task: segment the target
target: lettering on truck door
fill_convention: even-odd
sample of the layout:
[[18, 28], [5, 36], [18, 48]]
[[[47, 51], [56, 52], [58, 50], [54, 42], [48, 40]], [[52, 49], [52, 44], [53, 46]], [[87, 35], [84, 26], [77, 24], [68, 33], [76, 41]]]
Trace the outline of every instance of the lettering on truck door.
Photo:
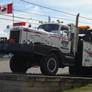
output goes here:
[[59, 33], [58, 28], [59, 30], [59, 25], [57, 24], [42, 24], [44, 25], [40, 25], [39, 28], [41, 30], [39, 30], [42, 34], [43, 35], [39, 38], [41, 38], [40, 42], [44, 43], [45, 45], [49, 45], [55, 47], [57, 47], [59, 38]]
[[83, 41], [83, 56], [82, 65], [86, 67], [88, 67], [86, 66], [92, 67], [92, 42]]

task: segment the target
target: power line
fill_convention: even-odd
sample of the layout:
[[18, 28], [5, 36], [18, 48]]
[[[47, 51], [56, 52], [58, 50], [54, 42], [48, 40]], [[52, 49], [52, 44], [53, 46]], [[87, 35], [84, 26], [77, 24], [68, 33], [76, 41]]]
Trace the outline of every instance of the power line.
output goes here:
[[[27, 18], [16, 16], [4, 15], [2, 16], [6, 16], [11, 17], [22, 19], [33, 20], [37, 21], [41, 21], [43, 20], [39, 20], [31, 18]], [[75, 21], [73, 20], [72, 20], [64, 18], [57, 17], [53, 17], [51, 18], [56, 18], [65, 20], [70, 21]]]
[[80, 16], [80, 17], [88, 20], [92, 20], [92, 18], [84, 17], [85, 16]]
[[[31, 18], [27, 18], [15, 16], [13, 17], [21, 19], [25, 19], [29, 20]], [[1, 19], [13, 21], [12, 19], [0, 18]], [[91, 23], [81, 22], [79, 23], [90, 24], [92, 25]], [[73, 21], [75, 20], [66, 19], [65, 20], [69, 21]], [[12, 17], [14, 16], [6, 15], [2, 15], [5, 16]], [[40, 24], [38, 23], [31, 23], [32, 24]], [[16, 21], [20, 21], [18, 20], [13, 20]], [[27, 21], [25, 22], [30, 24], [29, 22], [28, 23]]]
[[14, 11], [17, 11], [29, 14], [33, 14], [36, 15], [48, 17], [48, 15], [39, 14], [39, 13], [27, 12], [22, 10], [14, 9]]
[[[27, 12], [20, 10], [14, 9], [14, 10], [22, 12], [28, 14], [35, 14], [36, 15], [48, 17], [48, 15], [44, 15], [33, 13]], [[42, 21], [44, 20], [40, 20], [31, 18], [27, 18], [16, 16], [14, 16], [16, 18], [24, 19], [31, 20], [29, 19], [33, 20], [38, 21]], [[65, 19], [67, 18], [56, 17], [50, 16], [51, 18], [60, 19], [66, 20], [69, 21], [73, 21], [75, 20]], [[2, 15], [5, 16], [14, 17], [9, 15], [8, 15]]]
[[4, 15], [2, 16], [7, 16], [16, 18], [23, 19], [32, 20], [39, 21], [43, 21], [41, 20], [30, 18], [26, 18], [17, 16], [13, 15], [15, 16], [8, 15]]
[[[26, 18], [22, 17], [14, 16], [16, 18], [23, 19], [27, 19], [27, 20], [31, 18]], [[35, 24], [39, 25], [41, 23], [34, 23], [30, 22], [32, 23], [25, 21], [26, 23], [31, 24]], [[0, 18], [0, 19], [5, 20], [13, 21], [12, 19]], [[92, 25], [91, 23], [81, 22], [80, 23], [88, 24]], [[13, 16], [7, 15], [2, 15], [5, 16], [11, 17]], [[19, 20], [14, 20], [14, 21], [19, 22]], [[72, 20], [68, 20], [67, 18], [67, 21], [74, 21]]]
[[0, 18], [0, 19], [5, 20], [14, 21], [12, 19]]
[[[14, 9], [16, 11], [22, 12], [28, 14], [32, 14], [41, 16], [48, 17], [50, 15], [45, 15], [36, 13], [28, 12], [22, 10]], [[49, 17], [59, 19], [64, 19], [64, 18], [51, 16]]]
[[[0, 18], [0, 19], [5, 20], [14, 21], [12, 19], [2, 18]], [[40, 24], [38, 23], [32, 23], [25, 21], [26, 23], [33, 24]], [[17, 22], [19, 22], [19, 20], [14, 20]]]
[[[47, 9], [58, 12], [68, 15], [75, 16], [77, 15], [67, 12], [66, 12], [59, 10], [47, 7], [34, 3], [23, 0], [19, 0], [24, 2], [30, 4], [41, 7]], [[80, 16], [80, 17], [88, 20], [92, 20], [92, 18], [84, 17], [85, 16]]]
[[[22, 10], [14, 9], [14, 10], [22, 12], [30, 15], [31, 14], [35, 14], [36, 15], [48, 17], [48, 15], [37, 14], [35, 13], [27, 12]], [[66, 19], [68, 18], [58, 17], [50, 16], [51, 18], [60, 19], [68, 21], [74, 21], [76, 20]], [[84, 22], [80, 21], [80, 23], [89, 24], [91, 24], [92, 25], [91, 23]]]
[[[16, 16], [4, 15], [3, 16], [15, 17], [16, 18], [22, 19], [33, 20], [38, 21], [42, 21], [44, 20], [40, 20], [31, 18], [27, 18]], [[44, 15], [35, 13], [26, 12], [21, 10], [15, 9], [14, 10], [22, 12], [28, 14], [33, 14], [43, 16], [48, 17], [48, 15]], [[51, 16], [52, 18], [56, 18], [65, 20], [69, 21], [73, 21], [75, 20], [67, 19], [68, 18], [55, 17]], [[81, 22], [79, 23], [90, 24], [92, 25], [91, 23], [83, 22], [79, 21]], [[10, 19], [5, 19], [8, 20]], [[12, 19], [12, 21], [13, 21], [13, 20]]]
[[[27, 12], [22, 10], [14, 9], [16, 11], [22, 12], [28, 14], [32, 14], [42, 16], [48, 17], [50, 15], [44, 15], [35, 13]], [[65, 19], [67, 18], [56, 17], [50, 16], [51, 18], [60, 19], [66, 20], [69, 21], [73, 21], [75, 20]]]
[[54, 11], [55, 11], [66, 14], [74, 16], [76, 16], [76, 15], [71, 13], [65, 12], [60, 10], [54, 9], [47, 7], [34, 3], [29, 2], [24, 0], [19, 0], [24, 2], [30, 4], [44, 8]]

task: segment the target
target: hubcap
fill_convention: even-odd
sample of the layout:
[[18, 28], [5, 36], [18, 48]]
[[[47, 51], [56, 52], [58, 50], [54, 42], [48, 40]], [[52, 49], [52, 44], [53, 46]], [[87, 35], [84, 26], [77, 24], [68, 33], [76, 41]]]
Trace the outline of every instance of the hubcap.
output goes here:
[[50, 72], [54, 72], [56, 68], [56, 60], [53, 58], [51, 58], [48, 60], [47, 67], [49, 71]]

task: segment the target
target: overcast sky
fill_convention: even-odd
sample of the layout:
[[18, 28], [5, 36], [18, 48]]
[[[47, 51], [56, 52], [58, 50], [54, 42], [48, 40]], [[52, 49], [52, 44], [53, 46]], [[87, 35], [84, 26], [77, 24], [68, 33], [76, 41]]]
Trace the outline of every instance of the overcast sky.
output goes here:
[[[13, 5], [14, 11], [13, 11], [15, 16], [23, 17], [28, 18], [32, 18], [34, 19], [47, 21], [48, 19], [48, 18], [44, 16], [42, 16], [36, 15], [31, 13], [33, 13], [49, 16], [55, 17], [59, 17], [63, 19], [60, 20], [64, 22], [64, 24], [71, 23], [75, 23], [75, 17], [73, 16], [68, 15], [58, 12], [53, 11], [46, 9], [36, 6], [23, 2], [20, 0], [0, 0], [0, 5], [10, 3], [14, 2], [13, 3]], [[84, 16], [92, 19], [92, 0], [25, 0], [29, 2], [34, 3], [47, 7], [55, 9], [66, 12], [71, 13], [77, 15], [77, 13], [80, 13], [81, 16]], [[0, 38], [1, 36], [5, 36], [7, 37], [9, 33], [9, 30], [5, 30], [7, 25], [12, 25], [13, 22], [11, 21], [0, 19]], [[92, 23], [92, 20], [89, 20], [80, 18], [79, 21], [80, 19], [79, 25], [90, 25], [91, 27]], [[18, 19], [14, 18], [16, 19], [14, 20], [25, 21], [32, 23], [38, 22], [37, 21], [31, 20], [32, 19], [28, 20], [20, 19], [16, 18]], [[5, 15], [0, 15], [0, 18], [14, 19], [12, 17], [4, 16]], [[30, 12], [29, 14], [17, 11], [15, 10], [21, 10], [26, 12]], [[51, 18], [53, 19], [51, 20], [56, 20], [59, 18], [55, 19]]]

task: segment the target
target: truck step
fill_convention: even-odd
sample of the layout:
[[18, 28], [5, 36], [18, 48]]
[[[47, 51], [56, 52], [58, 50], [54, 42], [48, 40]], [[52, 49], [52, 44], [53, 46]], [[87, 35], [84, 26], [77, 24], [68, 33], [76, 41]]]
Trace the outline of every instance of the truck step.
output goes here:
[[75, 57], [71, 56], [66, 55], [65, 58], [68, 59], [75, 59], [73, 58]]
[[75, 59], [73, 56], [68, 56], [67, 54], [64, 58], [64, 60], [63, 64], [69, 66], [73, 66], [75, 62], [74, 63]]

